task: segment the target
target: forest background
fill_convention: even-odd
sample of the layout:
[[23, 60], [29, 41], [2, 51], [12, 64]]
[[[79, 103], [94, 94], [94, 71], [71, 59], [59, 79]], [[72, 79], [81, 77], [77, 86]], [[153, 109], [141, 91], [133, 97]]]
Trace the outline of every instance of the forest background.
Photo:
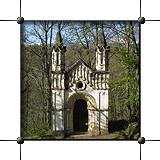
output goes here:
[[[117, 22], [97, 21], [88, 22], [86, 21], [75, 22], [63, 21], [25, 21], [21, 27], [21, 126], [22, 136], [25, 137], [33, 135], [39, 126], [47, 130], [46, 125], [51, 131], [52, 127], [51, 125], [52, 115], [51, 92], [51, 81], [50, 77], [51, 65], [51, 57], [54, 43], [58, 27], [60, 28], [63, 41], [63, 44], [68, 48], [65, 54], [66, 70], [81, 57], [89, 66], [95, 69], [95, 50], [100, 41], [100, 37], [103, 37], [103, 39], [110, 48], [109, 57], [109, 69], [110, 73], [109, 84], [110, 89], [109, 92], [109, 130], [111, 132], [124, 125], [134, 122], [139, 122], [139, 81], [140, 69], [139, 38], [139, 23], [132, 21]], [[106, 83], [105, 79], [103, 83]]]

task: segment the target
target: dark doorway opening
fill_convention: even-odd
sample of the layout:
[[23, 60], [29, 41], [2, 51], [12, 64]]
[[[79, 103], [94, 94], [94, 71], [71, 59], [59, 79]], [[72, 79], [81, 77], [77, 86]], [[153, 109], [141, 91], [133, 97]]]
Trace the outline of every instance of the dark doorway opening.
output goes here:
[[88, 131], [88, 117], [87, 102], [85, 101], [86, 100], [81, 99], [77, 100], [74, 104], [73, 117], [73, 127], [75, 132], [84, 132]]

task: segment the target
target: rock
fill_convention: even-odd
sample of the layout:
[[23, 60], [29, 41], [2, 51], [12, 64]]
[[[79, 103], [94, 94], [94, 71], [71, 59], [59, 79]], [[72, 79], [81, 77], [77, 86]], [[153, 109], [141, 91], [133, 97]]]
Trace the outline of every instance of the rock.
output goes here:
[[135, 136], [134, 134], [134, 139], [138, 139], [139, 138], [139, 134], [138, 132]]
[[134, 123], [129, 124], [127, 129], [126, 130], [126, 136], [130, 139], [138, 139], [138, 137], [137, 137], [139, 133], [139, 123], [138, 122], [134, 122]]

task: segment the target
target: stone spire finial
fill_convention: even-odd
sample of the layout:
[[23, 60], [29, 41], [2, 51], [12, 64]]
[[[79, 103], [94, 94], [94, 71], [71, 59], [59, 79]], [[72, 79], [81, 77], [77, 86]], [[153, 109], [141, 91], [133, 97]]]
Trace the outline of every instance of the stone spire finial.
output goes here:
[[98, 46], [96, 48], [96, 70], [103, 71], [108, 71], [108, 51], [106, 51], [106, 47], [108, 49], [104, 34], [103, 25], [101, 22], [101, 31], [98, 43]]
[[101, 47], [103, 46], [104, 47], [108, 46], [107, 45], [104, 34], [103, 25], [102, 23], [101, 25], [101, 29], [100, 38], [98, 42], [98, 46]]
[[59, 46], [63, 46], [63, 44], [60, 31], [60, 24], [58, 24], [58, 29], [55, 42], [54, 46], [56, 47]]
[[65, 69], [65, 55], [64, 53], [66, 52], [66, 48], [67, 47], [63, 46], [63, 44], [60, 31], [60, 25], [61, 23], [58, 24], [58, 29], [55, 41], [53, 48], [52, 57], [52, 70], [55, 71], [64, 71]]

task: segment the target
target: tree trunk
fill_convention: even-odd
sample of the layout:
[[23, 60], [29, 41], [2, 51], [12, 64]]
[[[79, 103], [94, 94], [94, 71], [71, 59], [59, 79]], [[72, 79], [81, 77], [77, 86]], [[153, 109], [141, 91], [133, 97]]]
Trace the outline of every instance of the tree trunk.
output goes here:
[[[130, 24], [131, 25], [129, 21], [128, 30], [126, 24], [125, 26], [126, 32], [128, 35], [126, 38], [126, 46], [127, 54], [130, 54], [129, 53], [129, 49], [130, 41], [129, 43], [130, 39], [128, 38], [130, 35], [130, 26], [131, 28]], [[127, 106], [129, 113], [129, 121], [131, 121], [131, 109], [130, 102], [128, 102]], [[129, 94], [127, 96], [129, 100], [130, 94], [130, 87], [129, 82], [131, 81], [128, 80], [127, 94]], [[127, 68], [128, 74], [127, 72], [129, 78], [130, 74], [130, 68], [129, 67]], [[129, 55], [125, 55], [127, 56]]]

